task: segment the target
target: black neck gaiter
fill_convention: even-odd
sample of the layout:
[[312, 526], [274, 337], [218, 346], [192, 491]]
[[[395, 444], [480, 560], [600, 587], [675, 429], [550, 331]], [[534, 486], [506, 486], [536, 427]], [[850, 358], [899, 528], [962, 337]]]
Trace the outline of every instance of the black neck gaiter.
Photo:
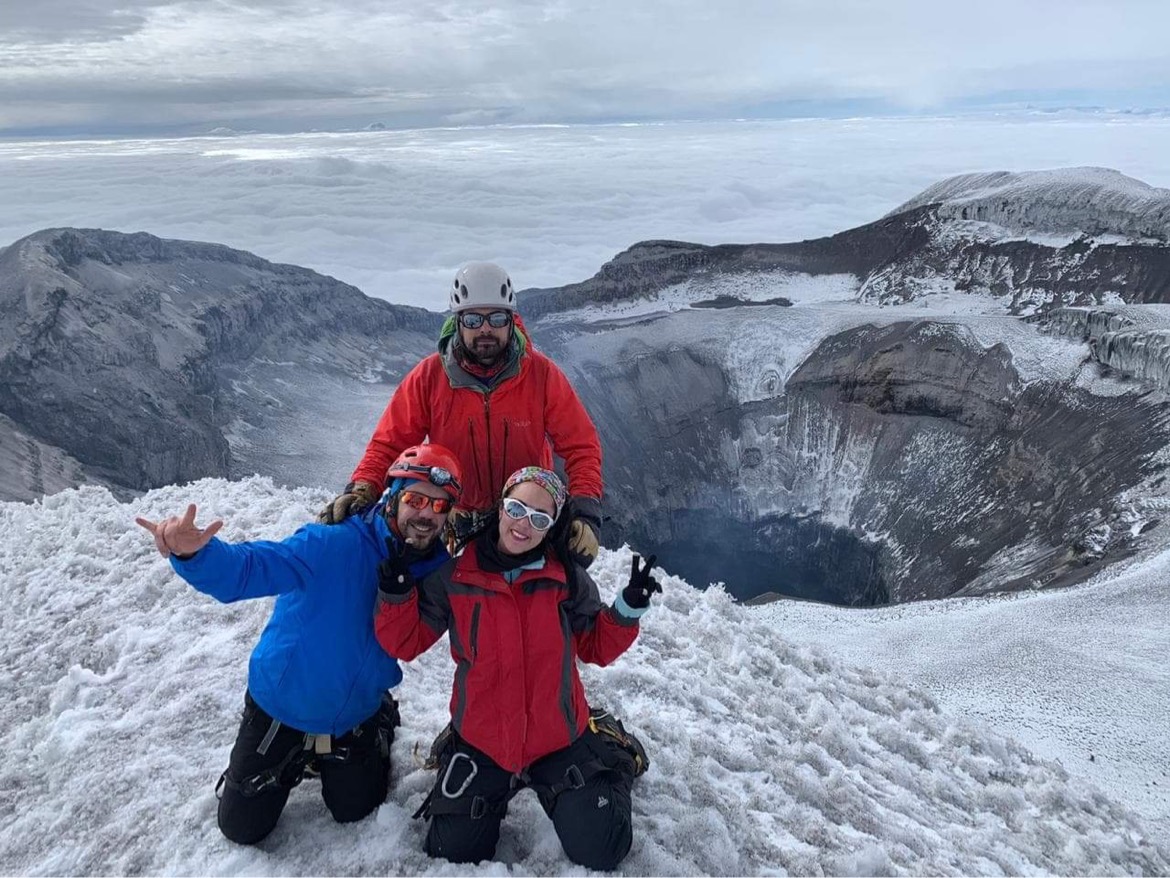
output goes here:
[[475, 541], [475, 548], [480, 568], [486, 572], [501, 573], [513, 570], [538, 560], [544, 557], [546, 547], [543, 541], [537, 546], [519, 555], [512, 555], [501, 552], [497, 545], [497, 534], [493, 528], [481, 534]]

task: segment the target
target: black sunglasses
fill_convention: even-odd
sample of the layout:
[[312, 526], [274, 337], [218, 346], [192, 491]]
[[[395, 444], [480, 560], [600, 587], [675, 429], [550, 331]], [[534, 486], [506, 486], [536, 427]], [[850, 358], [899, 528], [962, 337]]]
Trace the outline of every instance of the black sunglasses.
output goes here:
[[509, 325], [512, 320], [511, 312], [504, 310], [497, 310], [486, 315], [470, 312], [464, 312], [459, 315], [459, 321], [462, 326], [469, 329], [479, 329], [486, 321], [491, 328], [502, 328]]

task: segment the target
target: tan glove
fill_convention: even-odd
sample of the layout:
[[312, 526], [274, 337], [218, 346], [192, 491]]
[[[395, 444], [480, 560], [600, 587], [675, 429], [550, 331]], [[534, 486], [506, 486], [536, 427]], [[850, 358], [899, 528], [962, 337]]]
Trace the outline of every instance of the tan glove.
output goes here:
[[367, 482], [361, 481], [349, 484], [344, 491], [327, 504], [318, 515], [318, 522], [325, 524], [336, 524], [345, 520], [348, 516], [359, 513], [376, 503], [380, 495], [375, 486]]
[[580, 557], [584, 566], [589, 566], [597, 557], [599, 546], [597, 535], [585, 520], [580, 517], [571, 521], [568, 542], [568, 548], [575, 555]]
[[480, 533], [485, 526], [490, 516], [490, 512], [482, 512], [456, 508], [450, 515], [444, 531], [444, 541], [449, 553], [453, 556], [472, 539]]

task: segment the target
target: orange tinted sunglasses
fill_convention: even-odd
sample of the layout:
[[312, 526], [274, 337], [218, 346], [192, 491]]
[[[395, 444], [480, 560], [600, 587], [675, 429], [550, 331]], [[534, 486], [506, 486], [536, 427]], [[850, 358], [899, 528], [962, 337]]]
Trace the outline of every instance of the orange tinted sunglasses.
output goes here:
[[448, 513], [453, 505], [453, 501], [446, 497], [436, 498], [417, 492], [406, 490], [400, 494], [400, 501], [413, 509], [422, 510], [429, 505], [432, 511], [438, 514]]

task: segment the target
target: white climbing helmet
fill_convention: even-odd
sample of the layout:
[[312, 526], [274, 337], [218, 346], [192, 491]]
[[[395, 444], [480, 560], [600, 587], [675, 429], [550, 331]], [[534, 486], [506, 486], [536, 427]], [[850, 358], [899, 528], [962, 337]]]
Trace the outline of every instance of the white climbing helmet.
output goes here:
[[456, 274], [450, 297], [450, 308], [454, 313], [473, 308], [497, 308], [515, 311], [515, 296], [512, 283], [506, 272], [496, 264], [485, 262], [472, 262], [462, 267]]

